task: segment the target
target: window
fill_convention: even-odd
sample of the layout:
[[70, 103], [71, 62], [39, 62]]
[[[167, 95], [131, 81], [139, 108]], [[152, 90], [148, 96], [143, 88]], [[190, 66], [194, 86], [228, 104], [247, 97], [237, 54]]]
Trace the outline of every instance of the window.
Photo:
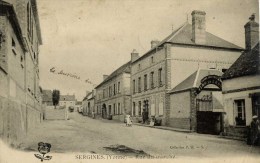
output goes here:
[[105, 98], [105, 89], [103, 89], [103, 98]]
[[235, 100], [235, 110], [236, 114], [235, 115], [235, 119], [236, 125], [241, 126], [245, 126], [246, 124], [245, 108], [245, 101], [244, 99], [242, 100]]
[[151, 59], [151, 63], [154, 63], [154, 59], [152, 55]]
[[118, 82], [118, 93], [120, 93], [120, 82]]
[[13, 38], [12, 39], [12, 47], [15, 48], [16, 44]]
[[115, 116], [116, 113], [116, 104], [114, 102], [113, 107], [113, 112]]
[[144, 91], [148, 90], [147, 89], [147, 74], [145, 74], [144, 77]]
[[138, 80], [138, 91], [140, 94], [141, 90], [141, 77], [139, 77]]
[[141, 65], [139, 63], [138, 65], [138, 70], [142, 69], [141, 68]]
[[114, 95], [116, 95], [116, 84], [114, 84], [113, 96]]
[[133, 81], [133, 94], [135, 94], [136, 90], [135, 85], [136, 87], [135, 80], [133, 80]]
[[109, 97], [113, 96], [112, 95], [112, 89], [110, 85], [109, 87]]
[[133, 116], [135, 116], [135, 102], [133, 102]]
[[150, 74], [151, 88], [152, 90], [154, 87], [154, 72], [151, 72]]
[[138, 115], [141, 116], [141, 110], [142, 112], [141, 107], [141, 101], [139, 101], [138, 111]]
[[162, 86], [162, 69], [161, 67], [158, 71], [158, 78], [159, 86]]
[[119, 102], [118, 105], [118, 114], [121, 114], [121, 107]]

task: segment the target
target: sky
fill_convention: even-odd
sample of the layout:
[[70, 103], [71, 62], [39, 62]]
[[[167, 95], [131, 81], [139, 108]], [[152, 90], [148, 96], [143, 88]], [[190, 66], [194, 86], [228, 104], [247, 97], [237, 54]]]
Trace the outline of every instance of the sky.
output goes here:
[[38, 0], [38, 9], [43, 43], [40, 47], [40, 84], [43, 89], [57, 89], [61, 91], [61, 94], [75, 94], [77, 99], [81, 101], [86, 94], [86, 91], [90, 91], [103, 80], [103, 74], [110, 74], [119, 67], [130, 60], [132, 50], [136, 49], [141, 56], [151, 48], [150, 42], [155, 39], [162, 40], [187, 20], [191, 23], [191, 12], [194, 10], [201, 10], [206, 12], [206, 30], [211, 33], [244, 48], [244, 26], [252, 13], [256, 13], [256, 19], [259, 23], [259, 11], [258, 0], [174, 0]]

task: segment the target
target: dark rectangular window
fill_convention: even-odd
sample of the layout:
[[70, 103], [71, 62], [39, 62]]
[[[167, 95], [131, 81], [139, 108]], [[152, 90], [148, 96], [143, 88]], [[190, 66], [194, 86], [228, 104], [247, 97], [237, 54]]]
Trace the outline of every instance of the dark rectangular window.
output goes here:
[[235, 107], [236, 111], [235, 109], [236, 112], [235, 117], [236, 125], [240, 126], [244, 126], [246, 125], [246, 121], [245, 108], [245, 100], [243, 99], [241, 100], [235, 100]]
[[148, 74], [144, 75], [144, 91], [148, 90], [147, 89], [147, 75]]
[[158, 69], [158, 78], [159, 86], [162, 86], [162, 68]]
[[136, 92], [136, 84], [134, 79], [133, 81], [133, 94], [137, 93]]
[[116, 95], [116, 84], [114, 84], [114, 89], [113, 94]]
[[140, 94], [141, 90], [141, 77], [139, 77], [138, 80], [138, 91]]
[[136, 105], [135, 107], [135, 102], [133, 102], [133, 116], [135, 116], [135, 109]]
[[120, 93], [120, 82], [118, 82], [118, 93]]
[[141, 110], [142, 106], [141, 105], [141, 101], [139, 101], [138, 111], [138, 115], [141, 116]]
[[155, 88], [154, 87], [154, 72], [152, 72], [150, 73], [150, 77], [151, 89]]

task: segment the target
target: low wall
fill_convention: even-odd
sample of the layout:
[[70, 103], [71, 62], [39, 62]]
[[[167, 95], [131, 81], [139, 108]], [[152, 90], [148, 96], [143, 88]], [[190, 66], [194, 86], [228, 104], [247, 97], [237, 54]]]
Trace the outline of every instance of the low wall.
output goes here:
[[242, 127], [228, 126], [229, 127], [225, 127], [225, 132], [223, 133], [227, 136], [229, 136], [241, 138], [246, 138], [247, 136], [247, 127]]
[[168, 123], [167, 126], [175, 128], [185, 129], [190, 130], [190, 119], [188, 118], [170, 118]]
[[126, 116], [122, 115], [113, 115], [112, 119], [117, 121], [124, 122], [124, 117]]
[[58, 106], [55, 110], [54, 106], [49, 106], [45, 108], [44, 111], [44, 120], [67, 120], [68, 118], [68, 110], [65, 108], [60, 109]]

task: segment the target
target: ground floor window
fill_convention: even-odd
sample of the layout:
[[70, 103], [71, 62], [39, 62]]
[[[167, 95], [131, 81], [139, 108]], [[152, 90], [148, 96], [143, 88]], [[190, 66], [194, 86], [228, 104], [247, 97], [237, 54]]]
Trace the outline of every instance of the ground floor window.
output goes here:
[[133, 116], [135, 116], [135, 102], [133, 102]]
[[141, 116], [142, 109], [141, 106], [141, 101], [139, 101], [138, 111], [138, 115]]
[[245, 126], [246, 124], [246, 120], [245, 105], [245, 100], [243, 99], [239, 100], [235, 100], [235, 121], [237, 126]]
[[118, 114], [122, 114], [121, 111], [121, 106], [119, 102], [118, 104]]

